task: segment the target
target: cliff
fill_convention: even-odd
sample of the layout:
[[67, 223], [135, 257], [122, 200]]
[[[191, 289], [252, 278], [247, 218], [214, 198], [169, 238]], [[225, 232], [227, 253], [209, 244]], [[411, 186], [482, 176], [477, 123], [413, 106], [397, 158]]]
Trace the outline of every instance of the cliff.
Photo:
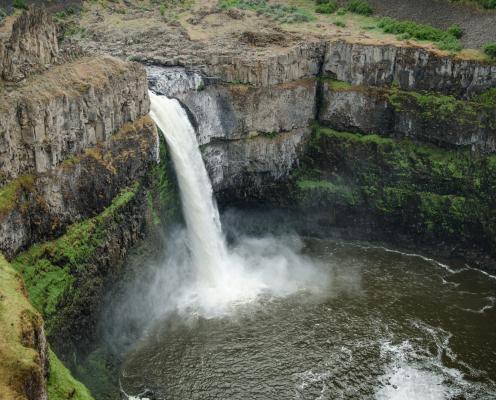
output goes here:
[[0, 35], [0, 76], [3, 80], [10, 81], [19, 81], [34, 73], [42, 70], [57, 61], [58, 53], [57, 30], [43, 7], [36, 8], [31, 12], [24, 11], [18, 19], [10, 19], [1, 30]]
[[20, 275], [4, 260], [0, 265], [1, 280], [0, 285], [0, 353], [0, 391], [8, 399], [93, 399], [87, 389], [73, 378], [54, 352], [48, 349], [47, 339], [65, 362], [72, 361], [83, 347], [91, 344], [95, 334], [98, 311], [105, 288], [118, 276], [128, 250], [142, 238], [152, 219], [154, 174], [158, 155], [158, 136], [155, 126], [148, 116], [149, 104], [145, 71], [139, 64], [126, 62], [110, 57], [66, 57], [58, 50], [57, 29], [44, 9], [35, 9], [21, 14], [15, 22], [11, 16], [1, 31], [0, 134], [0, 251], [10, 260]]

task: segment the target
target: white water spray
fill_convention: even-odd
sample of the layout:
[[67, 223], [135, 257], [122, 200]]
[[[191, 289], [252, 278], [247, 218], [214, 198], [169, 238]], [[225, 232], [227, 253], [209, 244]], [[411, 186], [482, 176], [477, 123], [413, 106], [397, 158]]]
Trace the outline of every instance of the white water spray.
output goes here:
[[[222, 230], [218, 210], [214, 200], [212, 187], [200, 152], [195, 132], [189, 121], [186, 113], [177, 100], [156, 95], [150, 91], [151, 107], [151, 116], [163, 133], [169, 147], [177, 175], [186, 227], [189, 251], [193, 270], [194, 282], [180, 283], [179, 293], [174, 296], [178, 310], [194, 310], [204, 316], [215, 316], [226, 313], [233, 305], [251, 301], [262, 293], [268, 293], [272, 295], [286, 295], [302, 288], [317, 289], [327, 282], [327, 275], [323, 275], [313, 262], [297, 253], [301, 248], [301, 242], [295, 238], [289, 245], [273, 238], [250, 239], [246, 238], [233, 249], [228, 249]], [[169, 259], [169, 269], [187, 269], [189, 266], [173, 258]], [[166, 278], [157, 281], [167, 281]]]

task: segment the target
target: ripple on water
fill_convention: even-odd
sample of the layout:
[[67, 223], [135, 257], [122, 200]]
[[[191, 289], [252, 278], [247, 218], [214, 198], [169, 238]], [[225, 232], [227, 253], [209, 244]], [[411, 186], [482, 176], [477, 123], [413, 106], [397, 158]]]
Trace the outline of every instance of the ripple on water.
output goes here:
[[[443, 283], [461, 275], [435, 266], [431, 260], [377, 249], [372, 251], [329, 241], [317, 241], [309, 244], [307, 253], [326, 265], [331, 283], [320, 293], [302, 290], [284, 297], [263, 297], [251, 304], [241, 306], [228, 316], [212, 318], [172, 316], [151, 329], [127, 356], [122, 373], [122, 381], [126, 391], [135, 394], [147, 387], [167, 399], [413, 399], [429, 400], [461, 398], [477, 400], [496, 398], [496, 331], [496, 314], [492, 311], [496, 282], [474, 271], [463, 271], [463, 278], [454, 285]], [[478, 313], [458, 310], [468, 305]]]

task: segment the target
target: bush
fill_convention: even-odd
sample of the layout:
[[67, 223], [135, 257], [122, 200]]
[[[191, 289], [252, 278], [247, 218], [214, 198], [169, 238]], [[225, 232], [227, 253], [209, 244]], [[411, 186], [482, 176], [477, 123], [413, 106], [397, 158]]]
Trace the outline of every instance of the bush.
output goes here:
[[7, 15], [4, 9], [2, 8], [0, 8], [0, 26], [4, 23], [5, 19], [5, 18]]
[[331, 0], [326, 3], [322, 3], [317, 5], [315, 10], [317, 13], [326, 14], [330, 14], [334, 13], [337, 9], [337, 4], [335, 0]]
[[446, 32], [456, 38], [459, 39], [463, 36], [463, 31], [459, 26], [455, 25], [449, 27]]
[[481, 4], [484, 8], [489, 9], [496, 9], [496, 0], [477, 0], [479, 4]]
[[398, 35], [401, 38], [413, 38], [419, 40], [425, 40], [435, 42], [441, 50], [460, 51], [462, 47], [458, 39], [453, 35], [448, 32], [438, 29], [428, 25], [419, 24], [413, 21], [401, 21], [395, 20], [389, 17], [385, 17], [380, 20], [378, 26], [386, 33], [390, 33]]
[[346, 25], [343, 21], [339, 20], [338, 20], [334, 22], [335, 25], [339, 27], [346, 27]]
[[484, 53], [493, 59], [496, 59], [496, 43], [487, 43], [484, 47]]
[[346, 9], [351, 12], [367, 16], [373, 14], [373, 10], [371, 6], [366, 2], [362, 0], [351, 0], [348, 4]]
[[28, 10], [28, 6], [26, 0], [14, 0], [13, 3], [13, 7], [15, 8]]

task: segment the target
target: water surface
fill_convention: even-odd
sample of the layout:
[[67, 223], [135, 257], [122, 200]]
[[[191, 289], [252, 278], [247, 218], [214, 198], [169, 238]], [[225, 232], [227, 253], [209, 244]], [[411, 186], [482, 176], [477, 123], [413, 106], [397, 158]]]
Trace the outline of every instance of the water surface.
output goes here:
[[147, 388], [152, 390], [157, 398], [178, 399], [496, 399], [496, 279], [463, 265], [455, 268], [419, 256], [402, 254], [379, 248], [327, 240], [306, 240], [305, 252], [325, 269], [329, 282], [317, 291], [303, 288], [287, 296], [261, 295], [256, 301], [239, 305], [228, 314], [210, 318], [200, 317], [193, 308], [189, 313], [173, 314], [149, 330], [128, 355], [123, 365], [121, 380], [126, 392], [136, 394]]

